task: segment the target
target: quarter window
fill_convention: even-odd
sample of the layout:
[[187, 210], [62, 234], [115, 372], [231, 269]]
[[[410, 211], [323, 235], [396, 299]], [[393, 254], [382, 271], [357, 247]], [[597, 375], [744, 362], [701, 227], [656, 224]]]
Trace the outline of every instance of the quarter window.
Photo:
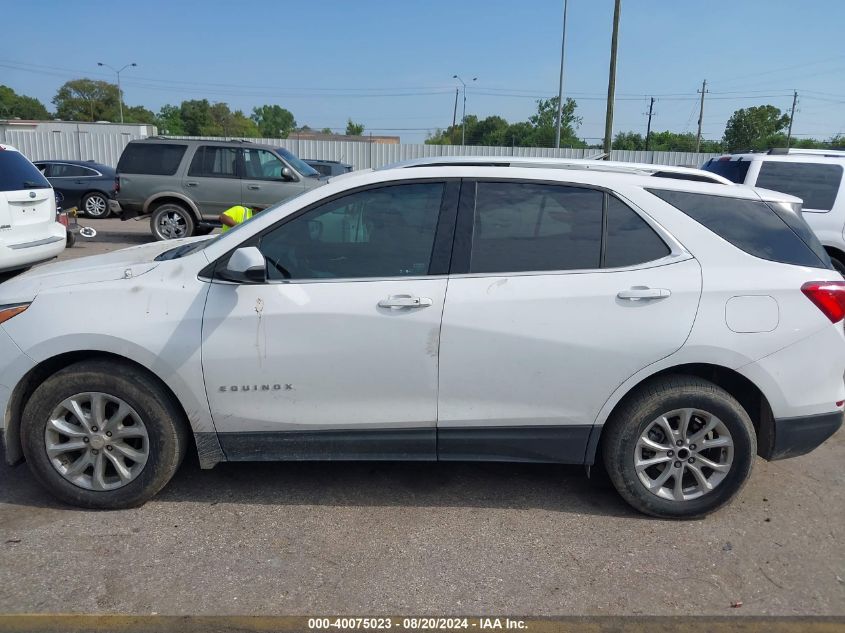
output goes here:
[[775, 190], [802, 198], [804, 209], [831, 211], [838, 192], [843, 173], [843, 166], [831, 164], [776, 161], [764, 161], [761, 167], [756, 186]]
[[196, 151], [188, 172], [188, 176], [203, 177], [238, 178], [238, 148], [215, 146], [199, 146]]
[[98, 175], [94, 171], [84, 167], [65, 163], [52, 163], [50, 170], [50, 177], [63, 177], [67, 178], [76, 177], [88, 177]]
[[315, 208], [273, 229], [261, 237], [259, 247], [268, 262], [268, 278], [273, 279], [315, 279], [393, 277], [424, 275], [428, 273], [444, 186], [440, 183], [418, 183], [389, 186], [352, 193]]
[[602, 224], [602, 192], [586, 188], [528, 183], [478, 182], [477, 186], [470, 268], [470, 273], [485, 273], [593, 269], [600, 268]]

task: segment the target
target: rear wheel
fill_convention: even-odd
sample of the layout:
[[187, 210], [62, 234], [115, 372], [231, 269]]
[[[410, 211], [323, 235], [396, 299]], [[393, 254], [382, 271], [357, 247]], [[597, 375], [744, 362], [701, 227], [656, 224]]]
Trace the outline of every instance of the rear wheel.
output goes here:
[[153, 213], [150, 222], [152, 235], [159, 241], [189, 237], [195, 234], [195, 222], [192, 213], [182, 205], [175, 203], [163, 203]]
[[615, 488], [633, 507], [647, 514], [663, 518], [699, 518], [729, 503], [740, 491], [750, 475], [756, 450], [756, 439], [751, 421], [742, 406], [729, 394], [715, 384], [693, 376], [670, 376], [656, 380], [628, 398], [616, 412], [608, 423], [603, 442], [604, 463]]
[[91, 218], [105, 218], [109, 216], [110, 212], [108, 204], [108, 199], [102, 194], [98, 192], [87, 193], [82, 199], [81, 204], [82, 210], [85, 215]]
[[77, 363], [55, 374], [36, 389], [25, 407], [22, 422], [22, 445], [29, 466], [38, 480], [53, 495], [66, 503], [89, 508], [115, 509], [137, 506], [151, 498], [172, 478], [185, 454], [188, 439], [181, 413], [157, 383], [144, 373], [126, 365], [100, 360]]

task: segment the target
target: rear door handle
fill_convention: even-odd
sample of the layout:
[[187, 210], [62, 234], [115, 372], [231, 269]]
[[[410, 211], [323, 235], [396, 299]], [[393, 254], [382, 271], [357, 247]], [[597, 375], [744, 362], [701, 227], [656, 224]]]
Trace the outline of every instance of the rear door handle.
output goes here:
[[414, 308], [427, 307], [433, 305], [432, 299], [427, 297], [420, 297], [408, 295], [392, 295], [385, 299], [379, 301], [378, 306], [384, 308]]
[[186, 182], [185, 185], [189, 187], [195, 187], [199, 184], [196, 182]]
[[260, 190], [261, 187], [257, 185], [248, 185], [248, 187], [247, 188], [251, 190]]
[[671, 293], [670, 289], [660, 288], [652, 288], [645, 286], [634, 286], [627, 290], [620, 291], [616, 296], [620, 299], [632, 301], [649, 300], [656, 300], [669, 297]]

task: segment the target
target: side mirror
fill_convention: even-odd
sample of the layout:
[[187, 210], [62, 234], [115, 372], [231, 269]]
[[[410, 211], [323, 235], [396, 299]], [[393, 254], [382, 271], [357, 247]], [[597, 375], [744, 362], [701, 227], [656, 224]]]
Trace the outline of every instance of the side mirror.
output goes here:
[[266, 262], [264, 256], [256, 246], [238, 248], [230, 257], [228, 262], [219, 275], [225, 280], [244, 283], [262, 283], [266, 282]]
[[291, 181], [295, 180], [294, 175], [290, 168], [284, 166], [281, 172], [282, 180], [287, 181]]

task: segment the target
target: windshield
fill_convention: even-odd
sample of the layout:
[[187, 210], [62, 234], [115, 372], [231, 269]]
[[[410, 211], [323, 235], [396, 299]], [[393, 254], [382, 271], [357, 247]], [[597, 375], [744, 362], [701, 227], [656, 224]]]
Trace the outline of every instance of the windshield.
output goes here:
[[289, 164], [293, 166], [295, 170], [305, 177], [314, 178], [320, 178], [320, 174], [308, 164], [286, 149], [282, 148], [277, 148], [276, 150], [278, 154], [284, 158]]
[[1, 150], [0, 155], [0, 191], [17, 191], [29, 189], [51, 188], [50, 184], [40, 171], [25, 157], [17, 151]]

